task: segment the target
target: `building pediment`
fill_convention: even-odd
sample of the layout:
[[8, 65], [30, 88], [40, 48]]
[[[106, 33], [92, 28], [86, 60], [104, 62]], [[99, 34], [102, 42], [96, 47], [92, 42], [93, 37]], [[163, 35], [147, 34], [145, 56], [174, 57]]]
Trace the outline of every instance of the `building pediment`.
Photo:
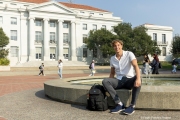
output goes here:
[[74, 11], [73, 11], [67, 7], [59, 3], [54, 1], [49, 1], [51, 2], [48, 2], [36, 5], [28, 8], [30, 12], [31, 11], [37, 11], [50, 12], [63, 13], [70, 14], [74, 14]]

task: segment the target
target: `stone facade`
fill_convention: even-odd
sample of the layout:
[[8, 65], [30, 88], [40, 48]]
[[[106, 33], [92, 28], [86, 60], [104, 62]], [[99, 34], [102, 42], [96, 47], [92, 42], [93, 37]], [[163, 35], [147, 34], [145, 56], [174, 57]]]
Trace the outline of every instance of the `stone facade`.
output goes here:
[[[151, 36], [152, 40], [157, 41], [157, 44], [161, 51], [161, 54], [159, 54], [159, 60], [162, 61], [172, 61], [172, 55], [170, 51], [172, 46], [170, 45], [172, 45], [173, 37], [173, 28], [168, 26], [162, 26], [150, 24], [144, 24], [144, 27], [148, 28], [147, 29], [147, 34]], [[152, 57], [151, 59], [153, 59]]]
[[[45, 0], [41, 3], [38, 3], [38, 0], [34, 3], [31, 2], [31, 0], [23, 0], [15, 1], [5, 0], [2, 2], [0, 2], [0, 25], [10, 39], [10, 44], [6, 47], [11, 51], [8, 57], [10, 60], [11, 66], [15, 65], [18, 63], [24, 63], [30, 61], [56, 61], [60, 59], [64, 60], [73, 61], [92, 61], [92, 51], [87, 50], [86, 44], [83, 41], [83, 37], [87, 37], [90, 30], [96, 29], [100, 29], [103, 27], [109, 30], [112, 30], [112, 27], [122, 22], [121, 17], [114, 17], [112, 13], [107, 11], [92, 7], [84, 5], [73, 4], [54, 1], [49, 1]], [[99, 56], [100, 52], [96, 51]]]

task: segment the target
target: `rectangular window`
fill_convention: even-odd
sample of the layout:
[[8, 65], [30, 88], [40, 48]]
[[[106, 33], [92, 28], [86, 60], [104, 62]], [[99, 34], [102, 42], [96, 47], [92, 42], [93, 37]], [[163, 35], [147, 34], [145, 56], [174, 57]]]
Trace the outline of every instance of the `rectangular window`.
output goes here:
[[106, 25], [102, 25], [102, 28], [105, 29], [106, 29]]
[[102, 53], [103, 57], [103, 58], [107, 58], [108, 54], [106, 54]]
[[103, 16], [103, 14], [98, 14], [101, 16]]
[[12, 3], [10, 4], [12, 5], [16, 5], [18, 4]]
[[40, 31], [35, 31], [35, 40], [37, 41], [41, 41], [42, 39], [42, 35]]
[[166, 34], [162, 34], [162, 43], [165, 44], [166, 44]]
[[41, 59], [42, 48], [41, 47], [37, 47], [36, 50], [36, 59]]
[[50, 43], [56, 43], [55, 38], [55, 32], [50, 32]]
[[165, 56], [166, 56], [166, 47], [162, 47], [162, 55]]
[[97, 30], [97, 25], [95, 24], [93, 24], [93, 30]]
[[11, 40], [17, 40], [17, 30], [11, 30]]
[[97, 49], [93, 49], [93, 57], [97, 58]]
[[63, 28], [68, 28], [68, 23], [66, 22], [63, 23]]
[[63, 53], [64, 59], [68, 59], [69, 55], [69, 49], [68, 48], [64, 48], [63, 51]]
[[42, 21], [40, 20], [35, 20], [35, 25], [38, 26], [42, 26]]
[[157, 33], [153, 33], [153, 40], [157, 41]]
[[18, 57], [18, 47], [16, 46], [11, 46], [10, 50], [11, 56], [12, 57]]
[[51, 47], [50, 50], [50, 59], [55, 59], [56, 57], [56, 53], [55, 55], [56, 51], [56, 48], [55, 47]]
[[50, 27], [55, 27], [55, 21], [50, 21]]
[[87, 37], [87, 35], [85, 34], [83, 34], [83, 43], [87, 42], [85, 41]]
[[4, 23], [3, 22], [3, 18], [4, 17], [0, 16], [0, 24]]
[[55, 40], [55, 32], [50, 32], [50, 40]]
[[13, 17], [11, 17], [11, 24], [13, 25], [17, 25], [17, 18]]
[[87, 48], [83, 48], [83, 57], [87, 57]]
[[83, 30], [87, 30], [87, 24], [83, 24]]
[[63, 33], [63, 43], [68, 43], [68, 33]]

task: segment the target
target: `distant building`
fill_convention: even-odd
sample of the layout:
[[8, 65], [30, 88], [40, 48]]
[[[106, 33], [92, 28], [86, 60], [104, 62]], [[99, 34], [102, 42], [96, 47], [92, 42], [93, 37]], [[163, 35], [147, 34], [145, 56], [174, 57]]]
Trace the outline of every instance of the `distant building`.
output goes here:
[[172, 59], [172, 55], [170, 51], [172, 46], [171, 46], [173, 39], [173, 28], [171, 27], [166, 26], [162, 26], [150, 24], [144, 24], [143, 26], [147, 28], [147, 34], [151, 36], [152, 40], [157, 41], [157, 44], [161, 51], [161, 54], [158, 56], [160, 61], [171, 61]]
[[122, 22], [122, 19], [119, 17], [114, 17], [112, 13], [108, 11], [93, 7], [85, 5], [76, 4], [68, 3], [46, 0], [4, 0], [0, 2], [0, 27], [2, 27], [6, 34], [10, 39], [10, 43], [6, 46], [10, 51], [8, 58], [10, 59], [11, 67], [19, 63], [24, 63], [30, 61], [56, 61], [60, 59], [64, 60], [75, 61], [91, 61], [92, 57], [95, 58], [102, 54], [97, 50], [89, 51], [86, 46], [84, 42], [84, 38], [88, 36], [89, 31], [94, 29], [95, 30], [103, 28], [110, 30], [112, 30], [113, 27]]

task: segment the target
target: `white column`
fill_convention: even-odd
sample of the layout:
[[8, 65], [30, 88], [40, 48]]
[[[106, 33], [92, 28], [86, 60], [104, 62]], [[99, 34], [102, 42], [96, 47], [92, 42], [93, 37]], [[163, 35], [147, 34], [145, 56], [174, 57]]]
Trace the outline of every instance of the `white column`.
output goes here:
[[58, 20], [58, 47], [57, 45], [58, 49], [57, 48], [58, 52], [58, 59], [64, 59], [63, 54], [63, 33], [62, 29], [63, 27], [62, 26], [63, 20]]
[[43, 45], [44, 50], [43, 48], [44, 58], [44, 62], [46, 60], [50, 60], [50, 54], [49, 41], [50, 40], [49, 33], [48, 29], [49, 29], [48, 23], [49, 19], [43, 19], [44, 23], [44, 38], [43, 36], [44, 40], [43, 42], [44, 44], [43, 43], [44, 47]]
[[82, 35], [82, 27], [79, 21], [78, 23], [76, 20], [76, 30], [75, 35], [76, 33], [76, 38], [75, 43], [76, 41], [76, 46], [77, 50], [76, 48], [77, 54], [76, 54], [78, 59], [78, 57], [82, 58], [83, 53], [81, 52], [83, 52], [82, 45], [83, 47], [83, 42], [80, 41], [84, 41], [81, 39], [83, 38]]
[[35, 48], [34, 44], [35, 38], [34, 23], [34, 18], [29, 18], [29, 61], [31, 61], [35, 60]]
[[75, 22], [72, 21], [71, 24], [71, 60], [73, 61], [77, 61], [76, 50], [76, 41], [75, 43], [76, 38], [75, 29], [76, 29]]

